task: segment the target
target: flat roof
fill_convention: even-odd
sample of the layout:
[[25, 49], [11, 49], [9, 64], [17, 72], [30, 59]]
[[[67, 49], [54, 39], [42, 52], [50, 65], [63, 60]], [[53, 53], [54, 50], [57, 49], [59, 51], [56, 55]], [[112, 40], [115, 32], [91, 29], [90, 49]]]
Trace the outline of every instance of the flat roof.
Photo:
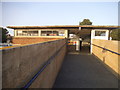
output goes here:
[[120, 28], [120, 26], [111, 26], [105, 25], [107, 26], [93, 25], [56, 25], [52, 26], [7, 26], [7, 28], [16, 29], [80, 29], [78, 28], [87, 29], [116, 29]]

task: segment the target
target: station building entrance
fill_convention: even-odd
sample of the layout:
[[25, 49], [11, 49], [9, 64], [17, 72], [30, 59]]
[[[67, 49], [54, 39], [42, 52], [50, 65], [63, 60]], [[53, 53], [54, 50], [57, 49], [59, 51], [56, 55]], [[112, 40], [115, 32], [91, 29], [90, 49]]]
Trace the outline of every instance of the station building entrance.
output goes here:
[[92, 40], [95, 39], [100, 39], [107, 40], [111, 39], [109, 33], [110, 35], [110, 30], [106, 29], [85, 29], [83, 30], [78, 30], [76, 34], [76, 32], [72, 33], [69, 33], [68, 42], [68, 46], [67, 44], [68, 48], [68, 52], [72, 52], [87, 53], [92, 53]]
[[74, 31], [70, 30], [69, 32], [68, 43], [67, 48], [68, 46], [68, 52], [72, 52], [85, 53], [90, 53], [90, 49], [91, 35], [91, 30], [86, 29], [83, 31], [84, 30], [79, 30], [75, 31], [74, 29]]

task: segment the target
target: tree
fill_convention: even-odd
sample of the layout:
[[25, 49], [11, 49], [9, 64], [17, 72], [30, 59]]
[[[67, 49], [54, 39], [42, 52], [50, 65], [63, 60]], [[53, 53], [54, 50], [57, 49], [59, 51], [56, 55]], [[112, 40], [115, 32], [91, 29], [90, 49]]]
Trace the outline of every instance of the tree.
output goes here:
[[80, 25], [92, 25], [92, 22], [88, 19], [84, 19], [83, 21], [78, 24]]
[[116, 29], [112, 30], [112, 32], [110, 33], [110, 37], [112, 37], [112, 40], [119, 40], [120, 42], [120, 29]]
[[[78, 24], [80, 25], [92, 25], [92, 22], [88, 19], [84, 19], [83, 21]], [[83, 38], [84, 41], [90, 42], [91, 38], [91, 35], [89, 35], [91, 34], [87, 35], [84, 37]], [[79, 36], [81, 37], [80, 34]]]
[[4, 43], [8, 40], [7, 39], [8, 30], [5, 28], [0, 27], [0, 38], [1, 38], [0, 42]]

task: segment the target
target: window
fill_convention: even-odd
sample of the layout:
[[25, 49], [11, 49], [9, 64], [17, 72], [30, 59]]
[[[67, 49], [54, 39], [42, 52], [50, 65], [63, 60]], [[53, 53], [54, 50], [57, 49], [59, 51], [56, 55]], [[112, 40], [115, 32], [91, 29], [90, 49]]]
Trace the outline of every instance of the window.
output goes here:
[[53, 36], [53, 32], [51, 31], [47, 31], [47, 36]]
[[59, 32], [59, 36], [65, 36], [64, 31], [62, 30], [60, 31]]
[[58, 31], [57, 29], [56, 31], [54, 30], [52, 31], [41, 31], [41, 36], [64, 36], [64, 30]]
[[53, 36], [58, 36], [58, 31], [53, 31]]
[[41, 36], [53, 36], [53, 32], [51, 31], [41, 31]]
[[105, 36], [106, 35], [106, 31], [95, 31], [95, 36]]
[[41, 36], [47, 36], [47, 31], [41, 31]]
[[15, 31], [17, 32], [17, 36], [22, 36], [22, 31]]
[[17, 36], [38, 36], [38, 31], [17, 31]]

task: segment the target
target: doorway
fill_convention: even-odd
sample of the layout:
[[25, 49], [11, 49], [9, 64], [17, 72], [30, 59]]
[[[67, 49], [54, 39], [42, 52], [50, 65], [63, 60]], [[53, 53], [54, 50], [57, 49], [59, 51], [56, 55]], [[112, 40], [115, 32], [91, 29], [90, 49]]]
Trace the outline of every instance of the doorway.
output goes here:
[[88, 53], [89, 55], [90, 51], [90, 43], [85, 41], [82, 41], [81, 50], [80, 48], [80, 53]]

